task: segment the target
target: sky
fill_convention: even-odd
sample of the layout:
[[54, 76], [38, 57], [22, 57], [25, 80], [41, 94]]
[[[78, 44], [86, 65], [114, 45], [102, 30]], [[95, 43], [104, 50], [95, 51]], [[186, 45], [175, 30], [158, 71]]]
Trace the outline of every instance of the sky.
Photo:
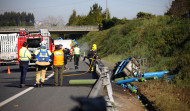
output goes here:
[[124, 18], [131, 19], [135, 18], [138, 12], [146, 12], [151, 13], [157, 15], [163, 15], [167, 10], [170, 6], [172, 0], [6, 0], [0, 0], [0, 14], [2, 14], [5, 12], [15, 11], [16, 12], [22, 12], [33, 13], [36, 21], [42, 21], [49, 16], [57, 17], [61, 17], [66, 25], [67, 22], [68, 24], [68, 20], [74, 9], [75, 11], [76, 9], [77, 15], [87, 15], [89, 12], [91, 7], [96, 3], [102, 7], [103, 11], [105, 11], [106, 7], [106, 1], [107, 1], [107, 4], [111, 17], [116, 17], [120, 19]]

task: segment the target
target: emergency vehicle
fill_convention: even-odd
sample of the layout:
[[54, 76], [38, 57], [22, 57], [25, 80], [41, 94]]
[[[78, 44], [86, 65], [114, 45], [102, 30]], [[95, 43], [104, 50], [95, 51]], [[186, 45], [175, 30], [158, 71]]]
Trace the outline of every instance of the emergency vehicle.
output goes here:
[[73, 46], [72, 48], [73, 44], [73, 40], [68, 40], [70, 39], [64, 40], [60, 37], [58, 39], [54, 40], [54, 46], [57, 45], [61, 44], [62, 45], [64, 46], [61, 48], [65, 49], [65, 48], [69, 49], [70, 53], [68, 54], [67, 55], [67, 60], [68, 58], [71, 62], [73, 55]]
[[[33, 56], [35, 51], [39, 48], [40, 48], [40, 43], [42, 43], [42, 40], [44, 44], [45, 42], [46, 48], [52, 52], [53, 43], [53, 39], [50, 38], [50, 34], [48, 30], [49, 29], [41, 29], [40, 28], [39, 33], [30, 33], [30, 34], [26, 31], [28, 30], [23, 29], [20, 29], [20, 34], [18, 38], [18, 61], [19, 59], [19, 51], [22, 47], [24, 42], [27, 42], [28, 46], [28, 50], [30, 51], [32, 56]], [[35, 66], [35, 60], [33, 57], [29, 62], [29, 66]]]

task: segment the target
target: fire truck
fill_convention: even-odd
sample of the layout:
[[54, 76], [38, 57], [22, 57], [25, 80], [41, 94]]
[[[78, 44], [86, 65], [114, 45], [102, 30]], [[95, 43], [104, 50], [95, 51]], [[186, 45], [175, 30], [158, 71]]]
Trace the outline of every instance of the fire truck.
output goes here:
[[[30, 51], [32, 56], [33, 56], [35, 51], [39, 48], [40, 48], [40, 44], [43, 40], [43, 44], [44, 43], [46, 44], [46, 48], [51, 51], [52, 51], [53, 45], [53, 39], [50, 38], [50, 34], [48, 30], [49, 29], [41, 29], [40, 28], [39, 33], [30, 33], [26, 30], [24, 29], [20, 29], [20, 33], [18, 39], [18, 53], [19, 55], [19, 51], [22, 47], [24, 42], [27, 42], [28, 46], [28, 50]], [[35, 66], [35, 64], [36, 66], [35, 61], [33, 57], [29, 62], [29, 67], [31, 66]], [[19, 60], [19, 56], [18, 54], [18, 58]]]

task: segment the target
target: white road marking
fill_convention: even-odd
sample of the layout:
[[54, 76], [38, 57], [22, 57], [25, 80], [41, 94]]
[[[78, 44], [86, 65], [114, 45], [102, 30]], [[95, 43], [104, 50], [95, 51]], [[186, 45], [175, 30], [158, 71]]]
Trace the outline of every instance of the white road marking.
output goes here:
[[0, 103], [0, 107], [1, 107], [6, 104], [15, 99], [29, 91], [33, 89], [35, 87], [30, 87], [21, 92], [7, 99]]
[[[28, 92], [34, 88], [35, 87], [30, 87], [17, 94], [5, 100], [0, 103], [0, 107], [1, 107], [6, 104], [17, 98], [22, 95]], [[53, 73], [51, 74], [46, 78], [44, 79], [47, 80], [53, 76], [55, 74]]]
[[53, 73], [51, 74], [46, 78], [44, 79], [47, 80], [53, 76], [55, 74]]

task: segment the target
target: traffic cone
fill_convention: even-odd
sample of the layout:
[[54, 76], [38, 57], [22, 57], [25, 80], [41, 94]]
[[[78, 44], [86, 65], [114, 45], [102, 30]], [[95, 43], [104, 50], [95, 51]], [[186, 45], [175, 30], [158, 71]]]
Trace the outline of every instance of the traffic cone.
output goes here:
[[9, 66], [8, 67], [8, 73], [6, 74], [11, 74]]

